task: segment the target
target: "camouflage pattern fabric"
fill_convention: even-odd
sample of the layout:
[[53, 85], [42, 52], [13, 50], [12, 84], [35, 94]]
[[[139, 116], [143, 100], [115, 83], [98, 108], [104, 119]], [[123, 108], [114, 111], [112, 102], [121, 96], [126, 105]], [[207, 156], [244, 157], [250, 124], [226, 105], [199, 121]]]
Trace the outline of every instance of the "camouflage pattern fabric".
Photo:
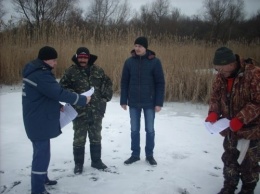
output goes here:
[[[224, 152], [222, 156], [222, 160], [224, 164], [223, 174], [224, 174], [224, 189], [231, 190], [233, 194], [240, 179], [243, 181], [243, 188], [252, 187], [249, 190], [253, 191], [255, 186], [259, 179], [259, 167], [258, 163], [260, 160], [260, 69], [253, 60], [252, 63], [247, 63], [242, 59], [240, 59], [241, 68], [234, 80], [234, 81], [230, 96], [227, 92], [227, 80], [218, 73], [213, 83], [213, 88], [209, 104], [209, 112], [215, 112], [221, 117], [231, 119], [236, 117], [244, 123], [243, 127], [237, 132], [233, 132], [228, 128], [220, 134], [225, 137], [223, 145], [224, 147]], [[239, 156], [239, 152], [236, 148], [238, 139], [242, 139], [242, 138], [250, 140], [250, 146], [241, 165], [238, 164], [237, 160]], [[253, 183], [255, 184], [248, 184]]]
[[92, 65], [87, 68], [83, 68], [78, 65], [74, 64], [67, 69], [64, 74], [60, 81], [61, 86], [72, 91], [77, 93], [81, 93], [85, 92], [92, 87], [96, 88], [95, 89], [94, 93], [91, 97], [91, 101], [88, 105], [83, 107], [77, 106], [72, 106], [77, 110], [78, 114], [77, 118], [73, 121], [73, 128], [75, 131], [74, 142], [75, 146], [83, 146], [86, 140], [82, 140], [86, 137], [88, 131], [91, 144], [92, 143], [96, 143], [101, 141], [101, 133], [102, 119], [104, 116], [106, 109], [106, 103], [111, 100], [113, 93], [112, 86], [112, 82], [110, 78], [105, 74], [102, 68], [96, 65]]
[[[232, 89], [231, 95], [228, 99], [227, 90], [227, 83], [226, 79], [219, 74], [217, 74], [215, 79], [213, 83], [213, 88], [212, 93], [210, 99], [209, 108], [209, 112], [213, 112], [217, 113], [221, 117], [230, 118], [236, 117], [244, 123], [243, 128], [239, 130], [236, 134], [238, 138], [253, 139], [260, 139], [260, 68], [253, 64], [247, 64], [243, 61], [241, 61], [241, 69], [238, 75], [235, 79]], [[226, 135], [229, 129], [228, 129], [222, 133], [220, 133], [224, 136]]]
[[[240, 177], [244, 185], [248, 185], [246, 184], [254, 185], [251, 183], [257, 183], [259, 180], [259, 174], [258, 169], [259, 167], [258, 162], [260, 158], [260, 140], [251, 140], [250, 143], [247, 153], [241, 165], [238, 164], [237, 160], [239, 156], [239, 152], [236, 148], [238, 140], [234, 138], [229, 138], [233, 135], [230, 134], [229, 135], [225, 137], [223, 145], [224, 149], [224, 152], [222, 156], [222, 160], [224, 164], [224, 167], [223, 172], [225, 180], [224, 185], [224, 187], [229, 188], [236, 187], [238, 184]], [[232, 133], [234, 132], [229, 132]]]
[[78, 117], [73, 121], [74, 137], [73, 143], [73, 147], [84, 147], [86, 143], [87, 133], [89, 137], [90, 144], [101, 144], [101, 140], [102, 138], [101, 134], [102, 126], [102, 119], [95, 119], [93, 124], [91, 124], [87, 123], [85, 118], [83, 117]]

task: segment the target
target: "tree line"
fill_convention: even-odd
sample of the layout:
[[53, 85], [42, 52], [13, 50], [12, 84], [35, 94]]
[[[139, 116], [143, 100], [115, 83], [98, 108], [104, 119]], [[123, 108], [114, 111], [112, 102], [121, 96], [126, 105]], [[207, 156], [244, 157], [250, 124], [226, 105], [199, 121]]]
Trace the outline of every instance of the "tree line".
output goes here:
[[188, 16], [181, 14], [181, 10], [171, 6], [170, 0], [154, 0], [140, 7], [137, 12], [133, 12], [128, 0], [90, 0], [87, 7], [83, 8], [78, 0], [10, 0], [14, 8], [18, 22], [11, 21], [3, 22], [3, 16], [9, 12], [2, 7], [4, 0], [0, 0], [0, 28], [1, 32], [8, 30], [26, 26], [32, 36], [35, 30], [40, 31], [45, 29], [50, 24], [60, 26], [58, 25], [68, 26], [72, 28], [87, 29], [99, 40], [101, 36], [109, 31], [127, 33], [128, 28], [139, 30], [146, 34], [159, 37], [163, 35], [168, 34], [175, 36], [181, 40], [189, 39], [190, 40], [204, 40], [208, 42], [218, 42], [225, 43], [230, 40], [241, 41], [249, 43], [260, 39], [260, 9], [253, 15], [248, 18], [245, 17], [245, 9], [244, 0], [204, 0], [201, 9], [202, 11], [196, 15]]

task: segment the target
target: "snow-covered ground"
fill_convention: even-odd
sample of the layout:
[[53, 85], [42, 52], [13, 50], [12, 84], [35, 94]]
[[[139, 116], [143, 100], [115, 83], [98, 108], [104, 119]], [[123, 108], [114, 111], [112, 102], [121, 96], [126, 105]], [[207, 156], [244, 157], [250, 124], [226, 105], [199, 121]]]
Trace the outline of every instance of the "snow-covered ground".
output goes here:
[[[222, 142], [223, 138], [219, 135], [213, 135], [206, 131], [203, 123], [207, 112], [207, 105], [184, 103], [166, 103], [161, 112], [156, 114], [155, 131], [156, 129], [156, 144], [154, 156], [158, 163], [158, 167], [151, 167], [145, 162], [144, 147], [145, 138], [144, 125], [142, 122], [141, 137], [141, 145], [142, 149], [141, 160], [127, 167], [122, 163], [131, 155], [130, 144], [130, 134], [129, 113], [121, 108], [119, 104], [119, 97], [115, 97], [108, 104], [106, 114], [103, 121], [102, 142], [102, 160], [110, 169], [106, 171], [99, 171], [90, 167], [90, 163], [89, 146], [88, 141], [86, 147], [84, 174], [75, 176], [73, 173], [74, 161], [73, 163], [72, 145], [73, 135], [72, 124], [67, 125], [63, 130], [63, 134], [56, 138], [51, 140], [51, 151], [52, 155], [49, 170], [49, 178], [58, 180], [57, 186], [50, 186], [46, 189], [52, 194], [216, 194], [221, 188], [223, 183], [221, 154], [223, 153]], [[32, 153], [32, 146], [25, 133], [22, 117], [21, 94], [21, 86], [0, 86], [0, 141], [0, 194], [30, 194], [30, 177]], [[259, 183], [254, 193], [260, 193], [260, 187]]]

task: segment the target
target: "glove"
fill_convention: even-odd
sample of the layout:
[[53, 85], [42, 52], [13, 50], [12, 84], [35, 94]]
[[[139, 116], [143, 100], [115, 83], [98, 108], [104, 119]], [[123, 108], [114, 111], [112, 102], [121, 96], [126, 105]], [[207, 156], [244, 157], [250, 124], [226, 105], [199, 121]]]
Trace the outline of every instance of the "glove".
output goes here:
[[243, 124], [238, 118], [234, 117], [235, 118], [231, 119], [230, 124], [230, 129], [235, 132], [236, 132], [242, 128]]
[[205, 121], [206, 122], [212, 122], [212, 123], [216, 122], [218, 118], [218, 114], [214, 112], [210, 112], [208, 116]]

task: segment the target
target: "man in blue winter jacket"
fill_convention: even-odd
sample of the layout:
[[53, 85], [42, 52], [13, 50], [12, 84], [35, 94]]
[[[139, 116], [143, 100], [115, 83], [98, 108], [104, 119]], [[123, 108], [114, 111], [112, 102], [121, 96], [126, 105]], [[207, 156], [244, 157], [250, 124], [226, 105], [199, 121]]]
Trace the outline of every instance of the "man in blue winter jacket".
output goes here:
[[59, 120], [62, 107], [59, 101], [77, 105], [84, 106], [90, 101], [90, 97], [88, 97], [67, 91], [60, 86], [56, 80], [54, 75], [51, 71], [57, 64], [57, 59], [58, 55], [55, 49], [46, 45], [40, 49], [38, 54], [38, 58], [28, 63], [23, 70], [23, 85], [22, 96], [23, 116], [24, 124], [27, 136], [31, 140], [33, 148], [33, 155], [31, 177], [31, 194], [50, 194], [45, 190], [45, 185], [53, 185], [57, 184], [57, 181], [49, 180], [47, 173], [50, 160], [50, 139], [59, 136], [61, 133], [61, 129]]
[[140, 160], [140, 123], [141, 113], [143, 109], [145, 122], [146, 140], [145, 150], [146, 160], [150, 165], [155, 166], [157, 165], [157, 163], [153, 156], [153, 151], [155, 144], [155, 133], [154, 126], [155, 112], [159, 112], [163, 106], [164, 98], [165, 82], [164, 75], [161, 63], [159, 59], [155, 57], [155, 53], [152, 51], [147, 49], [148, 45], [147, 37], [138, 37], [134, 43], [134, 50], [131, 51], [132, 56], [125, 61], [124, 66], [122, 71], [121, 86], [121, 91], [120, 104], [123, 109], [127, 111], [127, 104], [129, 107], [131, 130], [131, 148], [132, 152], [131, 157], [124, 162], [124, 164], [129, 165], [139, 160]]

